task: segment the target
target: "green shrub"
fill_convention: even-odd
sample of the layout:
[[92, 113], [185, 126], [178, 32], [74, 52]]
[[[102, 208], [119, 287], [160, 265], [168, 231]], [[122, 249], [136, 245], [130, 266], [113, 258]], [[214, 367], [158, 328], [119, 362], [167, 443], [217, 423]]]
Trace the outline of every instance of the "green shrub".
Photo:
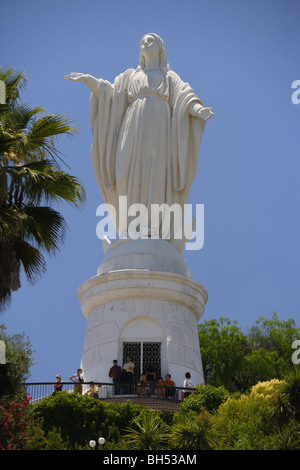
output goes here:
[[197, 450], [209, 450], [218, 448], [221, 444], [223, 437], [222, 435], [216, 427], [214, 423], [214, 417], [204, 409], [196, 416], [190, 415], [178, 415], [174, 425], [171, 429], [170, 442], [173, 449]]
[[[175, 414], [164, 413], [133, 404], [129, 400], [126, 404], [105, 403], [90, 397], [62, 392], [44, 399], [38, 404], [31, 407], [34, 422], [28, 429], [27, 437], [30, 442], [30, 448], [44, 450], [89, 449], [88, 442], [96, 436], [105, 437], [105, 450], [129, 450], [133, 446], [141, 448], [151, 447], [160, 450], [164, 448], [183, 449], [269, 450], [300, 449], [300, 424], [297, 420], [299, 391], [297, 375], [285, 383], [276, 379], [258, 383], [246, 394], [235, 396], [230, 394], [224, 387], [198, 386], [193, 394], [184, 400]], [[283, 406], [286, 400], [292, 412], [287, 413]]]
[[212, 386], [203, 384], [196, 387], [195, 393], [189, 395], [189, 397], [185, 398], [180, 406], [179, 412], [185, 414], [192, 412], [199, 414], [204, 408], [211, 413], [214, 413], [219, 407], [223, 403], [230, 397], [230, 393], [223, 386], [217, 387]]
[[168, 443], [169, 427], [161, 418], [159, 413], [153, 412], [152, 410], [146, 411], [146, 410], [133, 420], [132, 427], [127, 427], [125, 438], [127, 441], [129, 448], [133, 450], [160, 450], [168, 448]]
[[61, 433], [61, 437], [64, 442], [69, 442], [70, 447], [79, 446], [86, 446], [91, 438], [96, 434], [100, 437], [100, 435], [110, 442], [118, 442], [125, 428], [130, 424], [134, 417], [138, 415], [143, 407], [135, 406], [129, 401], [125, 404], [108, 404], [87, 396], [78, 395], [74, 393], [60, 392], [54, 396], [50, 396], [42, 400], [42, 402], [34, 406], [33, 411], [33, 416], [37, 419], [41, 419], [43, 423], [43, 430], [46, 436], [55, 429], [59, 429]]

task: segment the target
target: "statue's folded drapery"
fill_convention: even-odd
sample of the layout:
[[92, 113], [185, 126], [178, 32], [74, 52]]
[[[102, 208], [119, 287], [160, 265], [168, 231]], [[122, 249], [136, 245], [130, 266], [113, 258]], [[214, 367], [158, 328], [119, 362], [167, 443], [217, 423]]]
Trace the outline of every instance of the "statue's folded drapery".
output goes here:
[[129, 69], [117, 77], [113, 84], [100, 78], [97, 91], [92, 93], [90, 101], [90, 121], [93, 137], [91, 154], [94, 173], [106, 204], [111, 204], [115, 207], [117, 216], [116, 225], [119, 234], [121, 229], [118, 225], [118, 216], [119, 196], [126, 195], [128, 206], [138, 203], [146, 206], [149, 212], [151, 204], [171, 204], [178, 203], [182, 206], [188, 202], [189, 191], [196, 174], [199, 147], [205, 127], [205, 121], [191, 115], [189, 111], [192, 102], [196, 101], [204, 106], [189, 84], [183, 82], [175, 72], [150, 71]]

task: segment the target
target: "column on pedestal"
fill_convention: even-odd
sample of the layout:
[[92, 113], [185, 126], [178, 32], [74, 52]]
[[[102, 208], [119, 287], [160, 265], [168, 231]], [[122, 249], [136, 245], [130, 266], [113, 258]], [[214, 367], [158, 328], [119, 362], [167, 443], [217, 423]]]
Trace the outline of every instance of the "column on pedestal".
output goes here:
[[[197, 328], [197, 323], [202, 316], [207, 298], [206, 289], [199, 283], [188, 277], [172, 273], [141, 270], [125, 270], [98, 275], [85, 282], [79, 289], [79, 298], [82, 310], [87, 319], [87, 325], [84, 346], [82, 356], [82, 366], [86, 380], [109, 382], [108, 372], [113, 360], [117, 359], [119, 365], [123, 365], [123, 351], [124, 343], [141, 343], [142, 347], [144, 343], [160, 343], [161, 371], [162, 377], [169, 372], [177, 386], [182, 386], [185, 372], [190, 371], [195, 384], [203, 383], [203, 376]], [[139, 365], [142, 373], [143, 357]]]

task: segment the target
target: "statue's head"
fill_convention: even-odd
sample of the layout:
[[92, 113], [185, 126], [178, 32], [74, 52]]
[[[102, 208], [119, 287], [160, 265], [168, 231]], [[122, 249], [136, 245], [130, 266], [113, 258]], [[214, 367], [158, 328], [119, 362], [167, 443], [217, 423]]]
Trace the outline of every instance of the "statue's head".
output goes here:
[[161, 70], [165, 72], [169, 70], [169, 65], [167, 59], [166, 51], [164, 43], [161, 37], [158, 35], [154, 33], [149, 33], [145, 35], [141, 38], [140, 45], [140, 51], [139, 64], [139, 68], [144, 68], [145, 66], [145, 59], [143, 54], [142, 47], [144, 43], [145, 38], [149, 37], [149, 36], [153, 38], [157, 46], [159, 57], [159, 66]]

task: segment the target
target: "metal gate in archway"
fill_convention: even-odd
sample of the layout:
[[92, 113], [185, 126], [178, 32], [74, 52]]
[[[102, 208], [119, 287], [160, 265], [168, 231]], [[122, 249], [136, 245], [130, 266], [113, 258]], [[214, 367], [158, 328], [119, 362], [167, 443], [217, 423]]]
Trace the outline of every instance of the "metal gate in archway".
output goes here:
[[161, 374], [161, 342], [123, 342], [123, 364], [127, 362], [127, 358], [130, 357], [135, 365], [134, 373], [134, 377], [136, 382], [140, 379], [141, 374], [146, 373], [149, 369], [155, 372], [158, 378]]

